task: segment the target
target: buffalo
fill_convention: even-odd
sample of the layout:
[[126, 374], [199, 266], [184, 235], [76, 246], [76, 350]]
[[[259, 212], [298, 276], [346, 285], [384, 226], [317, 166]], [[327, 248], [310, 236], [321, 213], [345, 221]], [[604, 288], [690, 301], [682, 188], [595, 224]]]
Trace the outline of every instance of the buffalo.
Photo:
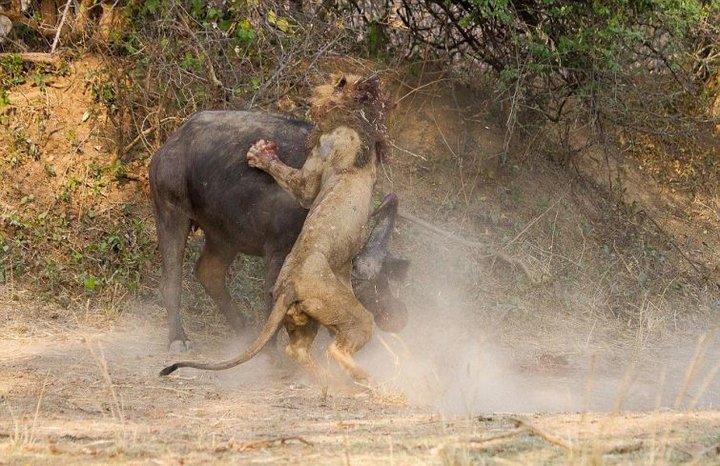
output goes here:
[[[161, 293], [168, 316], [170, 351], [184, 352], [190, 349], [190, 343], [183, 327], [180, 311], [181, 299], [182, 266], [187, 237], [193, 227], [204, 231], [205, 243], [195, 267], [195, 276], [234, 329], [241, 330], [246, 326], [242, 315], [235, 307], [226, 286], [226, 272], [238, 253], [265, 257], [266, 316], [272, 303], [272, 289], [281, 267], [301, 230], [308, 211], [279, 186], [268, 173], [249, 167], [246, 156], [249, 148], [259, 139], [271, 140], [277, 144], [281, 160], [290, 167], [299, 168], [304, 164], [308, 153], [306, 140], [313, 127], [309, 122], [263, 112], [233, 111], [202, 111], [195, 114], [174, 132], [154, 156], [150, 164], [150, 185], [162, 262]], [[398, 332], [407, 322], [407, 308], [392, 292], [393, 284], [403, 279], [409, 261], [393, 257], [387, 250], [397, 211], [396, 196], [374, 215], [374, 226], [368, 241], [353, 262], [352, 287], [358, 299], [373, 315], [380, 330]]]

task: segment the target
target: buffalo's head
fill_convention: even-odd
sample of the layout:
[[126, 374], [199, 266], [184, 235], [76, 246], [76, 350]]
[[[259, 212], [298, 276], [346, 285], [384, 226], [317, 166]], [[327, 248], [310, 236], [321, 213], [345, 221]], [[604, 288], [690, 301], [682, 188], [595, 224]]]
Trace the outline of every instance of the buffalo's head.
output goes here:
[[404, 328], [407, 322], [407, 309], [404, 303], [397, 298], [393, 292], [394, 285], [404, 279], [409, 264], [407, 260], [393, 257], [388, 250], [391, 235], [397, 214], [398, 200], [396, 193], [389, 193], [385, 198], [382, 203], [373, 214], [375, 218], [375, 224], [365, 245], [358, 256], [353, 260], [352, 281], [353, 289], [358, 299], [374, 316], [375, 322], [381, 330], [391, 332], [398, 332]]

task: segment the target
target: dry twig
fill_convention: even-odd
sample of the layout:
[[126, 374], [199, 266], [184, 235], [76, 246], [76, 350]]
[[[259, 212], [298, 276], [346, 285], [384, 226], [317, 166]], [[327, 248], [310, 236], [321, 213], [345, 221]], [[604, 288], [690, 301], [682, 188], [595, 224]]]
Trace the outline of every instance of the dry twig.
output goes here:
[[[444, 230], [410, 213], [401, 210], [397, 213], [401, 218], [405, 219], [444, 237], [470, 247], [487, 249], [491, 248], [487, 244], [480, 242], [466, 239]], [[510, 266], [519, 268], [534, 285], [540, 284], [546, 281], [545, 279], [538, 279], [530, 271], [524, 263], [510, 256], [498, 249], [492, 249], [487, 253], [509, 264]]]
[[66, 20], [68, 10], [72, 0], [67, 0], [59, 25], [56, 31], [54, 39], [52, 44], [50, 54], [54, 54], [57, 47], [62, 29]]
[[427, 157], [424, 156], [413, 152], [398, 146], [392, 141], [389, 141], [389, 144], [394, 148], [415, 157], [419, 158], [424, 161], [428, 161]]
[[569, 451], [573, 449], [572, 445], [564, 440], [535, 426], [527, 421], [517, 418], [509, 418], [515, 422], [518, 428], [523, 427], [527, 429], [531, 433], [545, 440], [550, 443], [558, 446]]
[[313, 446], [313, 443], [299, 436], [290, 436], [288, 437], [281, 437], [264, 440], [236, 443], [231, 441], [227, 446], [219, 447], [214, 452], [231, 451], [240, 452], [268, 448], [278, 443], [283, 445], [291, 441], [297, 441], [308, 446]]

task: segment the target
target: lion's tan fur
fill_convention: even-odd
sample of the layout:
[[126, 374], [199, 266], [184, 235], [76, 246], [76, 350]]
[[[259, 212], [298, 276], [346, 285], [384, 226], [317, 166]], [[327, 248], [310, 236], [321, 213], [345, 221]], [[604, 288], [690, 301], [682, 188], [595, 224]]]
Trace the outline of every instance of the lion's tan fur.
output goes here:
[[[368, 235], [367, 228], [377, 170], [377, 157], [372, 156], [384, 138], [384, 114], [387, 108], [377, 83], [364, 87], [364, 80], [355, 76], [345, 76], [315, 90], [312, 113], [317, 126], [311, 158], [316, 157], [323, 160], [319, 186], [301, 233], [286, 260], [276, 282], [274, 295], [277, 300], [275, 312], [286, 312], [285, 325], [290, 336], [287, 353], [316, 375], [319, 371], [309, 352], [310, 344], [314, 338], [318, 322], [335, 332], [336, 338], [328, 351], [354, 379], [366, 379], [366, 373], [356, 365], [351, 356], [370, 339], [372, 328], [372, 315], [356, 300], [350, 285], [352, 260], [359, 252]], [[338, 87], [339, 80], [343, 80], [342, 87]]]

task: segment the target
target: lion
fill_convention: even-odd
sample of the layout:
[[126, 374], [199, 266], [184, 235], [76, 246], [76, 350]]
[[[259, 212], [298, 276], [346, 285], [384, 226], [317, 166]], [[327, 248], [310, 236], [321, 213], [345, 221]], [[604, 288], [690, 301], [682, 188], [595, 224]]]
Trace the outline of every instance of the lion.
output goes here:
[[247, 156], [250, 165], [268, 173], [309, 212], [300, 234], [282, 267], [273, 290], [274, 305], [267, 322], [256, 339], [244, 353], [228, 361], [206, 364], [180, 361], [162, 370], [161, 375], [166, 375], [181, 367], [215, 370], [227, 369], [247, 361], [256, 355], [270, 339], [282, 322], [290, 338], [285, 352], [318, 380], [325, 375], [311, 354], [310, 349], [320, 323], [334, 334], [334, 341], [329, 345], [328, 354], [357, 382], [367, 382], [368, 374], [353, 360], [353, 355], [367, 343], [372, 335], [373, 316], [356, 298], [351, 287], [352, 260], [360, 251], [368, 236], [372, 205], [372, 195], [377, 176], [377, 166], [385, 150], [385, 117], [392, 104], [380, 89], [378, 76], [364, 77], [342, 74], [334, 77], [333, 83], [317, 87], [311, 100], [311, 117], [316, 125], [309, 139], [311, 153], [301, 169], [291, 168], [279, 160], [275, 143], [259, 139], [249, 150]]

